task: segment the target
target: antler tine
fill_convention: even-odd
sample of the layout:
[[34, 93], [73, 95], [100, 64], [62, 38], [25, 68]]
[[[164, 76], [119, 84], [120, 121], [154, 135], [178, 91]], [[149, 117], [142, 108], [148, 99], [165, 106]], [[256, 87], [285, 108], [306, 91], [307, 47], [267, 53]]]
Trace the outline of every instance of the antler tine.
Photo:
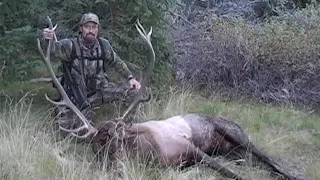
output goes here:
[[146, 102], [150, 101], [150, 100], [152, 96], [151, 92], [148, 92], [148, 95], [145, 97], [141, 97], [143, 96], [139, 95], [139, 98], [135, 98], [134, 100], [123, 114], [123, 115], [115, 120], [120, 121], [121, 121], [125, 120], [128, 115], [129, 115], [132, 110], [133, 109], [140, 103]]
[[149, 81], [152, 73], [153, 67], [154, 69], [155, 58], [155, 54], [152, 43], [151, 42], [152, 26], [150, 29], [148, 33], [147, 34], [144, 28], [141, 24], [138, 18], [136, 25], [135, 23], [136, 28], [140, 35], [147, 43], [150, 50], [149, 52], [150, 60], [148, 68], [145, 73], [146, 73], [146, 76], [142, 82], [142, 86], [145, 86]]
[[[139, 19], [137, 19], [137, 23], [134, 25], [139, 28], [136, 29], [139, 31], [140, 35], [142, 33], [142, 34], [146, 34], [146, 32], [144, 28], [141, 24]], [[141, 30], [142, 32], [140, 33]]]
[[[83, 126], [80, 127], [76, 129], [67, 129], [60, 126], [60, 129], [65, 130], [63, 131], [69, 132], [74, 136], [80, 138], [85, 138], [92, 134], [96, 134], [97, 133], [97, 129], [95, 129], [81, 112], [72, 102], [68, 96], [64, 89], [55, 75], [55, 74], [51, 65], [50, 61], [50, 57], [52, 42], [52, 40], [49, 40], [49, 43], [47, 48], [46, 55], [44, 55], [44, 53], [42, 49], [41, 44], [39, 39], [37, 39], [39, 52], [43, 58], [43, 61], [50, 74], [52, 78], [53, 83], [55, 84], [59, 92], [61, 93], [62, 97], [62, 101], [58, 102], [56, 102], [52, 100], [45, 94], [47, 100], [55, 105], [59, 106], [60, 105], [64, 105], [70, 108], [79, 118], [83, 123]], [[89, 131], [88, 132], [81, 136], [77, 135], [80, 131], [85, 129]], [[49, 28], [53, 28], [52, 22], [50, 17], [48, 15], [47, 17], [49, 24]]]
[[[145, 72], [146, 74], [145, 78], [142, 79], [141, 86], [142, 86], [134, 100], [130, 105], [123, 115], [119, 118], [116, 120], [125, 120], [126, 118], [132, 110], [134, 108], [140, 103], [149, 101], [151, 98], [151, 92], [146, 90], [146, 85], [147, 85], [149, 81], [154, 67], [155, 59], [155, 54], [151, 41], [152, 27], [151, 27], [149, 32], [147, 33], [144, 28], [141, 24], [138, 18], [136, 23], [135, 26], [140, 35], [147, 43], [150, 51], [149, 50], [150, 62]], [[143, 92], [146, 91], [148, 92], [148, 96], [147, 97], [143, 97]]]

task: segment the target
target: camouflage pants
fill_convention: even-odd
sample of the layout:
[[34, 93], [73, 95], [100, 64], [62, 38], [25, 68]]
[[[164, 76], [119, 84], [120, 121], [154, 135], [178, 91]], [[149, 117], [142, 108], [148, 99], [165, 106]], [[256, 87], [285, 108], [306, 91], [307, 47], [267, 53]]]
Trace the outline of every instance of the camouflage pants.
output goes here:
[[[123, 82], [114, 83], [110, 81], [108, 84], [102, 87], [98, 88], [94, 94], [88, 97], [89, 105], [80, 110], [91, 123], [93, 116], [93, 110], [92, 112], [93, 107], [98, 106], [104, 103], [120, 102], [123, 108], [124, 109], [128, 107], [133, 101], [136, 95], [136, 91], [130, 88], [128, 84]], [[81, 126], [81, 122], [75, 114], [70, 109], [62, 106], [56, 108], [55, 112], [57, 125], [69, 129], [74, 129]], [[135, 113], [136, 109], [134, 109], [132, 114], [136, 114]], [[128, 118], [134, 118], [134, 116]]]

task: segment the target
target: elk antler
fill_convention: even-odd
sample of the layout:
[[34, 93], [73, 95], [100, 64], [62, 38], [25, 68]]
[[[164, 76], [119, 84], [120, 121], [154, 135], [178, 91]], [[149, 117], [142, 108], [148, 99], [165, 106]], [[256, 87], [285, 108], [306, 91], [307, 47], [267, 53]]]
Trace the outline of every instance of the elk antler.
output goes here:
[[[46, 55], [44, 55], [44, 53], [41, 47], [41, 44], [39, 39], [37, 39], [39, 52], [43, 58], [43, 60], [52, 78], [53, 83], [55, 84], [58, 90], [61, 94], [62, 95], [62, 99], [60, 102], [56, 102], [50, 99], [47, 95], [48, 94], [45, 95], [47, 100], [53, 104], [58, 106], [61, 105], [65, 105], [65, 106], [70, 108], [79, 118], [83, 123], [83, 126], [80, 127], [76, 129], [67, 129], [60, 126], [59, 127], [60, 129], [64, 131], [69, 132], [74, 136], [80, 138], [86, 138], [90, 135], [94, 135], [98, 132], [97, 129], [95, 129], [81, 112], [72, 102], [69, 98], [67, 94], [57, 78], [54, 72], [50, 62], [50, 56], [52, 44], [52, 38], [49, 42], [47, 49]], [[48, 15], [47, 18], [49, 22], [49, 28], [52, 29], [53, 27], [51, 20], [51, 19]], [[78, 134], [81, 130], [85, 130], [84, 129], [88, 132], [83, 135], [79, 136]]]
[[[139, 21], [139, 19], [138, 19], [136, 24], [135, 25], [137, 30], [143, 39], [147, 42], [149, 49], [150, 62], [145, 72], [145, 78], [142, 78], [141, 82], [141, 88], [137, 94], [134, 100], [130, 105], [128, 108], [120, 118], [117, 118], [118, 121], [122, 121], [125, 120], [132, 110], [133, 109], [140, 103], [149, 101], [151, 98], [151, 92], [150, 88], [147, 88], [146, 85], [147, 85], [149, 81], [154, 67], [155, 59], [155, 54], [151, 41], [152, 27], [151, 27], [149, 32], [147, 33]], [[143, 94], [146, 93], [149, 95], [147, 97], [143, 97]]]

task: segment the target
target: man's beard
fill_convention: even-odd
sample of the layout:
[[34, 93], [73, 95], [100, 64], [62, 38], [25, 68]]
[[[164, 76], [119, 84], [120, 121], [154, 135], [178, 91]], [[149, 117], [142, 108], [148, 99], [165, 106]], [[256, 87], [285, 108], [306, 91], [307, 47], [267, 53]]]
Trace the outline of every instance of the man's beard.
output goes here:
[[89, 34], [87, 34], [84, 38], [85, 44], [92, 45], [95, 43], [96, 39], [95, 35], [91, 33]]

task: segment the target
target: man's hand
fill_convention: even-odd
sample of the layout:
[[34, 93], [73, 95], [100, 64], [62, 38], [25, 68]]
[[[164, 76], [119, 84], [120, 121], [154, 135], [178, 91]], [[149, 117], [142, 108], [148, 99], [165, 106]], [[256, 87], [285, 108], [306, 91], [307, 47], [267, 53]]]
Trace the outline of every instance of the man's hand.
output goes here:
[[139, 82], [135, 79], [133, 78], [129, 80], [130, 87], [135, 89], [138, 90], [142, 87], [141, 86], [140, 82]]
[[55, 34], [55, 32], [54, 32], [57, 26], [56, 24], [52, 29], [48, 28], [45, 28], [43, 31], [43, 38], [47, 40], [50, 40], [54, 38]]

